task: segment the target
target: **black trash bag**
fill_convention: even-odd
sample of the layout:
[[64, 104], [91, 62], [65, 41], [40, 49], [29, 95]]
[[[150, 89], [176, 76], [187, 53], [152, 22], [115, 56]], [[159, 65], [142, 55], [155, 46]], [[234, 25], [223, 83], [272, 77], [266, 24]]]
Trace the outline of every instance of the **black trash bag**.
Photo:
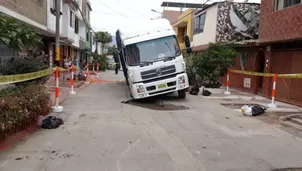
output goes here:
[[207, 90], [203, 90], [202, 95], [205, 96], [210, 96], [212, 93], [211, 92]]
[[264, 108], [260, 106], [253, 106], [252, 109], [252, 116], [256, 116], [261, 115], [264, 113], [265, 113], [266, 108]]
[[190, 93], [188, 94], [194, 95], [198, 95], [200, 90], [199, 91], [199, 87], [196, 85], [194, 85], [191, 89]]
[[42, 123], [42, 128], [47, 129], [53, 129], [57, 128], [61, 125], [65, 123], [64, 122], [61, 118], [58, 118], [54, 116], [49, 116], [43, 120]]

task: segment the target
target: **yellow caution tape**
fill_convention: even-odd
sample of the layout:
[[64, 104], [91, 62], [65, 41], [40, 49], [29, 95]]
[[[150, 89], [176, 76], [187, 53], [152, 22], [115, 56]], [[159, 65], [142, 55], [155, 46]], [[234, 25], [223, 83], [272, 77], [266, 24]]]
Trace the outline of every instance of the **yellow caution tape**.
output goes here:
[[302, 78], [302, 73], [299, 73], [295, 74], [278, 74], [278, 77], [289, 78]]
[[243, 74], [247, 75], [256, 76], [260, 76], [273, 77], [274, 75], [275, 74], [268, 73], [264, 73], [254, 72], [248, 71], [234, 70], [230, 70], [230, 72]]
[[[234, 70], [230, 70], [230, 72], [242, 74], [254, 76], [261, 76], [268, 77], [272, 77], [276, 74], [268, 73], [264, 73], [254, 72], [248, 71]], [[289, 78], [302, 78], [302, 73], [298, 73], [294, 74], [277, 74], [278, 77]]]
[[46, 69], [44, 70], [43, 70], [35, 72], [23, 74], [9, 75], [0, 75], [0, 85], [4, 85], [14, 83], [27, 81], [42, 77], [46, 76], [54, 72], [53, 71], [52, 69]]
[[[46, 76], [52, 74], [55, 70], [56, 72], [56, 68], [49, 68], [47, 69], [35, 72], [23, 74], [9, 75], [0, 75], [0, 85], [4, 85], [21, 82], [27, 81], [35, 79]], [[60, 72], [68, 71], [72, 68], [71, 67], [67, 69], [66, 69], [59, 67], [58, 68]], [[75, 70], [80, 69], [77, 67], [75, 67]]]

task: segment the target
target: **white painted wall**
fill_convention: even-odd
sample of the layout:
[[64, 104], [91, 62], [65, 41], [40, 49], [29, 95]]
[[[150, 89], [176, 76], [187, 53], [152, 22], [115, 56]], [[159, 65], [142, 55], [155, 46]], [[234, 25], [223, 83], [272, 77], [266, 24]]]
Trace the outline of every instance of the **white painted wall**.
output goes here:
[[80, 44], [79, 46], [80, 36], [78, 34], [74, 34], [74, 43], [71, 44], [77, 48], [79, 48]]
[[[51, 32], [55, 32], [56, 24], [56, 18], [50, 11], [50, 9], [53, 5], [53, 0], [47, 0], [47, 29]], [[61, 15], [60, 22], [60, 33], [62, 33], [62, 26], [63, 18]], [[62, 0], [61, 3], [61, 13], [63, 8]]]
[[[206, 16], [204, 30], [203, 32], [199, 34], [193, 35], [193, 42], [192, 46], [197, 46], [209, 44], [211, 42], [216, 42], [217, 18], [218, 9], [218, 5], [217, 4], [213, 6], [202, 12], [197, 15], [199, 15], [203, 14], [205, 12], [207, 13]], [[194, 19], [193, 20], [194, 22]]]
[[74, 41], [75, 37], [74, 28], [70, 26], [70, 10], [71, 10], [68, 4], [63, 4], [63, 22], [64, 24], [62, 26], [62, 33], [64, 37], [68, 37], [68, 39]]

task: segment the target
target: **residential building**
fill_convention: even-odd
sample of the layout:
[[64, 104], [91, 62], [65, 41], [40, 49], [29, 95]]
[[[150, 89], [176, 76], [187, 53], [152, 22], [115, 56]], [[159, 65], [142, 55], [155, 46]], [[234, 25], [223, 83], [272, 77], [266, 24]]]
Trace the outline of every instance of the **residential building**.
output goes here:
[[[62, 14], [60, 20], [60, 52], [60, 66], [63, 66], [63, 59], [67, 57], [72, 59], [77, 66], [79, 66], [79, 62], [83, 59], [87, 60], [87, 56], [86, 51], [90, 49], [90, 33], [87, 38], [87, 32], [91, 33], [90, 32], [89, 25], [90, 25], [89, 20], [86, 19], [84, 12], [85, 7], [89, 1], [85, 0], [65, 0], [61, 2], [61, 10]], [[49, 53], [51, 57], [51, 64], [55, 59], [55, 45], [54, 41], [55, 37], [56, 18], [53, 12], [56, 7], [56, 0], [47, 0], [47, 6], [48, 4], [47, 13], [47, 23], [48, 31], [53, 35], [49, 38], [48, 47]]]
[[[6, 14], [8, 16], [18, 19], [19, 21], [24, 23], [28, 25], [34, 29], [42, 36], [46, 36], [48, 35], [47, 28], [47, 18], [46, 11], [47, 5], [46, 1], [36, 0], [25, 0], [19, 1], [5, 0], [1, 0], [0, 3], [0, 13]], [[14, 56], [18, 56], [18, 52], [12, 50], [2, 44], [0, 44], [0, 63], [4, 62], [8, 60]]]
[[164, 10], [163, 13], [164, 14], [160, 17], [165, 18], [169, 20], [171, 24], [177, 22], [178, 18], [178, 17], [181, 13], [180, 11], [170, 10]]
[[[259, 40], [249, 40], [238, 42], [237, 48], [240, 53], [235, 65], [230, 68], [234, 69], [266, 73], [285, 74], [302, 73], [301, 63], [302, 65], [302, 33], [302, 5], [300, 0], [296, 1], [272, 0], [262, 0], [261, 5], [261, 10], [259, 28]], [[230, 87], [249, 92], [258, 94], [271, 99], [273, 83], [273, 78], [269, 77], [251, 76], [240, 74], [231, 73], [230, 78]], [[299, 88], [302, 83], [302, 79], [292, 78], [278, 78], [276, 85], [276, 99], [278, 100], [302, 106], [302, 93]]]
[[[281, 0], [262, 0], [261, 5], [261, 11], [259, 35], [259, 43], [265, 46], [264, 50], [264, 57], [262, 65], [265, 69], [264, 72], [282, 74], [302, 73], [302, 66], [301, 68], [302, 60], [302, 26], [302, 1], [300, 0], [293, 1]], [[287, 102], [299, 105], [302, 105], [302, 93], [301, 88], [302, 80], [294, 78], [277, 78], [276, 95], [276, 99]], [[262, 86], [264, 95], [268, 97], [271, 96], [272, 84], [272, 78], [265, 77]]]
[[201, 10], [194, 10], [193, 15], [193, 25], [192, 29], [193, 35], [192, 50], [196, 52], [206, 50], [209, 44], [209, 43], [222, 42], [231, 42], [240, 41], [244, 40], [257, 39], [258, 35], [260, 4], [254, 3], [241, 3], [226, 1], [221, 2], [216, 2], [209, 5], [204, 6]]
[[[69, 57], [78, 65], [81, 57], [83, 58], [87, 57], [87, 53], [92, 51], [91, 50], [90, 15], [91, 7], [89, 0], [61, 0], [60, 3], [61, 8], [59, 11], [61, 12], [60, 21], [60, 66], [63, 66], [63, 58]], [[56, 57], [55, 52], [55, 42], [56, 22], [56, 18], [55, 14], [56, 10], [56, 0], [24, 0], [20, 1], [2, 0], [0, 4], [0, 12], [15, 18], [21, 22], [24, 22], [34, 29], [42, 38], [44, 46], [39, 48], [49, 55], [49, 61], [51, 66], [53, 65]], [[0, 45], [0, 52], [6, 52], [0, 56], [14, 56], [8, 48]]]
[[181, 47], [181, 49], [185, 49], [184, 36], [188, 35], [191, 42], [193, 40], [192, 33], [192, 23], [193, 9], [187, 9], [186, 11], [180, 14], [177, 18], [172, 24], [177, 36], [179, 42]]

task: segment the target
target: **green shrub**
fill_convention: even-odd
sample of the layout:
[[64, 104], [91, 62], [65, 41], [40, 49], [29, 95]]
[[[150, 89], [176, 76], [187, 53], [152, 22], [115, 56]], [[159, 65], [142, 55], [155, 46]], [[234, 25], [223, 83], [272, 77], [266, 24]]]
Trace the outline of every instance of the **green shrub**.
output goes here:
[[2, 127], [0, 133], [0, 140], [8, 136], [23, 130], [25, 129], [36, 121], [39, 115], [47, 115], [51, 110], [51, 105], [49, 95], [44, 86], [32, 84], [31, 85], [16, 87], [11, 87], [1, 90], [0, 91], [0, 126]]
[[230, 44], [222, 43], [210, 43], [209, 47], [204, 53], [195, 55], [193, 58], [193, 66], [196, 70], [196, 72], [201, 78], [201, 83], [198, 83], [204, 85], [205, 87], [218, 88], [222, 85], [219, 81], [219, 78], [225, 75], [226, 72], [229, 67], [234, 63], [234, 59], [236, 58], [238, 54], [237, 53]]
[[[106, 55], [100, 55], [96, 53], [92, 53], [91, 55], [93, 56], [93, 62], [95, 65], [95, 69], [96, 71], [97, 63], [101, 64], [100, 65], [99, 68], [101, 71], [105, 71], [107, 68], [107, 59]], [[93, 66], [91, 63], [89, 66], [90, 71], [91, 69], [92, 71]]]
[[[48, 68], [49, 67], [45, 64], [44, 63], [44, 57], [42, 56], [28, 56], [26, 57], [18, 57], [16, 58], [12, 61], [4, 65], [1, 65], [0, 68], [1, 68], [0, 72], [4, 75], [12, 75], [29, 73], [43, 70]], [[29, 83], [43, 84], [49, 78], [47, 77], [42, 77], [44, 78], [40, 78], [33, 80], [31, 80], [26, 82], [16, 83], [16, 85], [25, 85]]]

